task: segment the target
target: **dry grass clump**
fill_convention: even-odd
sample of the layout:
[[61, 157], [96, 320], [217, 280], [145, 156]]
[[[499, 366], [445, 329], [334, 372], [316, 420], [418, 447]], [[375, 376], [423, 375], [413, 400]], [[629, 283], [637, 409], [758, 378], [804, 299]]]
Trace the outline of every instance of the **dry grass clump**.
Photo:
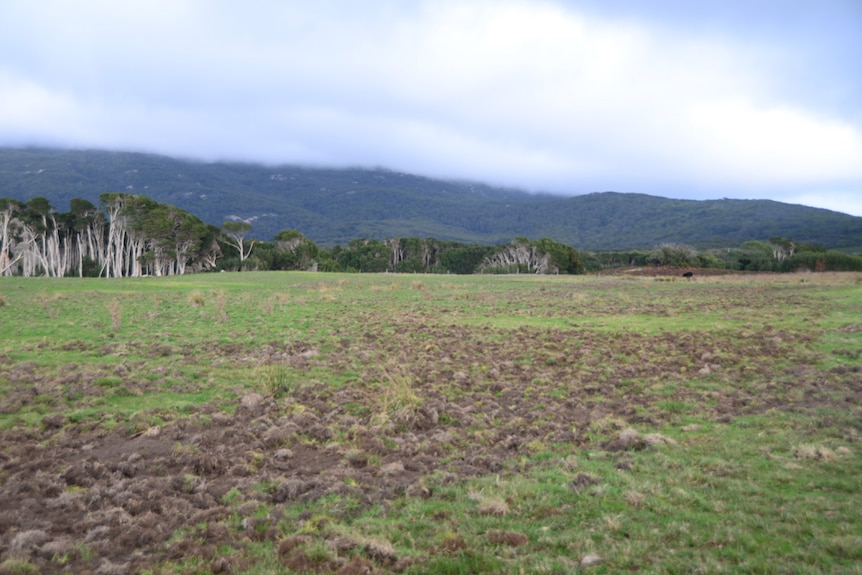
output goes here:
[[206, 302], [205, 296], [200, 290], [196, 290], [189, 293], [187, 297], [187, 302], [194, 308], [199, 308], [204, 306]]
[[372, 418], [371, 425], [384, 426], [390, 423], [403, 423], [408, 425], [414, 421], [422, 404], [422, 399], [416, 392], [412, 375], [403, 371], [400, 367], [393, 365], [382, 367], [383, 377], [378, 386], [378, 400], [379, 410]]
[[830, 462], [836, 460], [836, 454], [832, 449], [822, 446], [804, 444], [797, 447], [794, 452], [795, 457], [799, 459], [810, 459], [820, 461]]
[[624, 499], [628, 505], [634, 508], [640, 508], [643, 504], [646, 498], [642, 493], [635, 491], [627, 491], [624, 495]]
[[504, 516], [510, 514], [510, 508], [507, 502], [503, 500], [486, 496], [480, 492], [470, 491], [469, 498], [478, 504], [478, 511], [480, 515], [497, 516]]
[[383, 292], [390, 292], [399, 290], [401, 286], [398, 282], [393, 282], [388, 285], [378, 285], [372, 286], [371, 291], [376, 293]]
[[6, 305], [7, 301], [6, 297], [4, 294], [0, 294], [0, 307], [4, 307]]
[[267, 315], [273, 315], [275, 307], [275, 298], [268, 298], [261, 304], [260, 308], [263, 313]]
[[411, 282], [411, 289], [416, 290], [425, 290], [427, 286], [426, 286], [425, 282], [419, 280], [415, 280]]
[[214, 299], [214, 304], [218, 314], [221, 321], [227, 321], [229, 318], [226, 309], [226, 293], [223, 291], [214, 291], [210, 293]]
[[602, 434], [625, 429], [629, 426], [626, 421], [618, 417], [610, 415], [594, 420], [590, 422], [589, 426], [591, 430], [597, 433]]
[[111, 324], [113, 329], [119, 329], [121, 325], [122, 313], [122, 306], [118, 299], [113, 299], [108, 305], [108, 310], [110, 314], [111, 318]]
[[364, 541], [363, 545], [365, 552], [371, 559], [384, 563], [394, 563], [398, 558], [398, 554], [394, 547], [389, 541], [380, 539], [369, 539]]
[[677, 441], [673, 439], [658, 433], [654, 433], [648, 434], [644, 437], [644, 440], [648, 446], [665, 445], [678, 445]]
[[504, 516], [510, 514], [510, 509], [507, 503], [501, 500], [488, 500], [481, 503], [479, 507], [479, 513], [483, 515], [498, 516]]
[[548, 450], [548, 445], [544, 442], [540, 440], [532, 440], [524, 446], [526, 450], [530, 453], [535, 454], [544, 451]]
[[603, 444], [604, 448], [609, 451], [618, 451], [641, 450], [646, 447], [646, 443], [637, 430], [627, 427], [617, 434], [617, 436]]
[[319, 294], [319, 301], [324, 302], [334, 302], [338, 300], [338, 298], [335, 294], [342, 291], [341, 285], [334, 285], [323, 282], [319, 282], [315, 290], [310, 290]]
[[347, 284], [347, 280], [337, 280], [334, 285], [330, 283], [320, 281], [317, 285], [316, 289], [312, 290], [322, 294], [326, 294], [330, 293], [334, 291], [338, 292], [342, 291], [342, 288]]
[[653, 433], [642, 436], [638, 431], [629, 426], [621, 431], [612, 439], [604, 443], [604, 448], [609, 451], [638, 451], [649, 447], [653, 447], [665, 445], [678, 445], [678, 441], [658, 433]]

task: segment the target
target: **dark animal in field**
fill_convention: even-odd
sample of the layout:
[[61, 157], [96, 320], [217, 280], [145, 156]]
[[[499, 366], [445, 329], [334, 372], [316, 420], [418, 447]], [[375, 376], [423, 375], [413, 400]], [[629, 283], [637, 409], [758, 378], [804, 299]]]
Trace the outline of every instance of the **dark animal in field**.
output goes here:
[[692, 272], [688, 271], [690, 272], [686, 272], [681, 276], [690, 279], [693, 277], [693, 272]]

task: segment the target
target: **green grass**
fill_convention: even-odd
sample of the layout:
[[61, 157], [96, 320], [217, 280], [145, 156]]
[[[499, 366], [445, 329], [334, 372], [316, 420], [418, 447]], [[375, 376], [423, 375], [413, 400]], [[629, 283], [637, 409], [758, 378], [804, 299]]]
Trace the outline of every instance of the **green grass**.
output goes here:
[[[407, 573], [468, 572], [480, 565], [484, 571], [548, 573], [575, 571], [581, 558], [594, 553], [603, 559], [591, 572], [612, 573], [631, 571], [668, 573], [689, 572], [698, 567], [709, 573], [859, 572], [862, 548], [857, 522], [846, 517], [847, 501], [858, 500], [860, 458], [843, 457], [828, 461], [797, 458], [793, 452], [806, 424], [804, 417], [747, 418], [731, 426], [708, 425], [679, 439], [683, 444], [666, 449], [627, 454], [632, 470], [619, 471], [614, 457], [594, 452], [558, 459], [547, 459], [523, 473], [473, 480], [454, 486], [440, 487], [432, 500], [407, 500], [387, 516], [371, 515], [354, 520], [348, 528], [354, 537], [386, 540], [410, 554], [426, 556], [455, 539], [463, 541], [463, 551], [437, 562], [408, 569]], [[529, 542], [522, 547], [506, 547], [492, 536], [499, 532], [523, 534]], [[579, 474], [589, 474], [596, 483], [578, 490], [571, 486]], [[498, 502], [500, 512], [485, 511]]]
[[[42, 430], [46, 416], [61, 412], [69, 425], [89, 424], [127, 434], [197, 416], [202, 405], [229, 413], [248, 390], [276, 399], [286, 413], [308, 409], [293, 397], [307, 387], [358, 393], [329, 408], [357, 420], [351, 429], [338, 429], [330, 442], [349, 453], [361, 451], [353, 431], [367, 427], [391, 450], [427, 402], [443, 399], [471, 407], [468, 414], [438, 412], [439, 427], [455, 431], [439, 459], [440, 470], [423, 477], [428, 497], [399, 494], [392, 500], [367, 502], [350, 490], [310, 502], [258, 506], [241, 516], [244, 503], [262, 498], [272, 486], [263, 480], [247, 490], [233, 488], [221, 498], [235, 513], [228, 523], [238, 542], [224, 550], [250, 573], [289, 573], [276, 542], [240, 541], [242, 519], [276, 518], [281, 540], [302, 533], [310, 538], [299, 546], [312, 559], [363, 557], [385, 570], [398, 558], [404, 573], [862, 573], [862, 462], [859, 375], [862, 364], [862, 289], [858, 274], [700, 278], [695, 282], [657, 282], [652, 279], [591, 277], [336, 275], [301, 273], [245, 273], [113, 280], [0, 278], [0, 430]], [[516, 450], [501, 454], [499, 471], [475, 477], [452, 477], [445, 469], [502, 436], [531, 433]], [[604, 448], [625, 427], [663, 435], [676, 443], [617, 453]], [[557, 419], [554, 410], [567, 403], [598, 414], [587, 426]], [[199, 557], [163, 562], [163, 572], [205, 572], [211, 565]], [[509, 412], [493, 404], [514, 405], [513, 390], [526, 409]], [[332, 541], [350, 540], [349, 550], [332, 550]], [[6, 567], [25, 573], [31, 566], [23, 560]], [[369, 454], [369, 465], [382, 465], [379, 455]], [[559, 431], [571, 431], [572, 441], [559, 440]], [[580, 565], [589, 556], [599, 557], [594, 566]], [[176, 537], [194, 537], [194, 525]]]

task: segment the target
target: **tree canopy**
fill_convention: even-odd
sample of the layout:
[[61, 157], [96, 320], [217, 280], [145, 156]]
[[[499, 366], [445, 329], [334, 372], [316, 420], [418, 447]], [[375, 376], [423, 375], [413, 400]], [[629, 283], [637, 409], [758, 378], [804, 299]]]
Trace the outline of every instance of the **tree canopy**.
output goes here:
[[465, 274], [490, 273], [577, 274], [624, 266], [698, 267], [746, 271], [847, 270], [862, 271], [862, 257], [823, 249], [817, 246], [777, 236], [765, 241], [748, 241], [735, 248], [700, 251], [683, 243], [663, 243], [650, 250], [588, 252], [546, 237], [535, 241], [521, 236], [495, 246], [471, 244], [420, 237], [358, 238], [328, 250], [321, 248], [295, 228], [278, 230], [271, 242], [245, 239], [254, 227], [246, 221], [227, 221], [219, 228], [207, 224], [182, 209], [137, 194], [107, 193], [100, 195], [100, 207], [82, 198], [72, 198], [68, 212], [58, 212], [46, 198], [39, 197], [23, 202], [10, 198], [0, 198], [0, 275], [10, 275], [62, 277], [66, 275], [116, 277], [157, 276], [221, 270], [302, 270], [355, 272], [444, 273]]

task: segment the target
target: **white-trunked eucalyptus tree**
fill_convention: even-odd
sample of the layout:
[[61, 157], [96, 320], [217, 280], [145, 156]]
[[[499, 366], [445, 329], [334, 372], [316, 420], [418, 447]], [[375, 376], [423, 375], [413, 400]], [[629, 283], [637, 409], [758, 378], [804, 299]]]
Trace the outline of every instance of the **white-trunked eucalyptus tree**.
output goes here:
[[550, 256], [542, 251], [537, 244], [525, 238], [519, 237], [509, 243], [499, 247], [494, 253], [486, 257], [480, 267], [480, 273], [535, 273], [539, 274], [546, 273], [550, 264]]
[[[86, 200], [72, 199], [69, 213], [59, 213], [43, 198], [35, 198], [25, 203], [7, 198], [0, 198], [0, 275], [12, 275], [61, 277], [70, 273], [111, 277], [129, 277], [182, 274], [189, 270], [200, 271], [214, 267], [218, 252], [213, 231], [196, 217], [174, 206], [161, 204], [143, 196], [118, 193], [101, 195], [102, 210]], [[206, 249], [202, 250], [206, 239]]]
[[19, 201], [9, 198], [0, 198], [0, 276], [12, 276], [19, 261], [22, 259], [23, 255], [17, 253], [15, 249], [17, 243], [14, 239], [18, 236], [21, 223], [16, 217], [23, 205]]
[[250, 254], [254, 244], [253, 239], [245, 250], [244, 238], [250, 232], [252, 227], [249, 222], [241, 221], [228, 221], [223, 223], [222, 228], [222, 232], [231, 240], [230, 244], [238, 250], [240, 265], [239, 269], [242, 270], [243, 264]]
[[26, 276], [42, 274], [53, 277], [62, 277], [67, 272], [68, 254], [68, 238], [57, 217], [56, 213], [45, 198], [38, 197], [23, 203], [6, 198], [0, 200], [0, 275], [13, 275], [18, 272]]
[[114, 277], [125, 276], [137, 277], [143, 275], [164, 275], [185, 274], [190, 264], [197, 264], [196, 269], [207, 269], [208, 265], [199, 259], [204, 239], [209, 235], [209, 228], [196, 217], [172, 205], [160, 204], [144, 196], [124, 194], [102, 194], [101, 199], [108, 215], [109, 224], [105, 263], [105, 275]]

